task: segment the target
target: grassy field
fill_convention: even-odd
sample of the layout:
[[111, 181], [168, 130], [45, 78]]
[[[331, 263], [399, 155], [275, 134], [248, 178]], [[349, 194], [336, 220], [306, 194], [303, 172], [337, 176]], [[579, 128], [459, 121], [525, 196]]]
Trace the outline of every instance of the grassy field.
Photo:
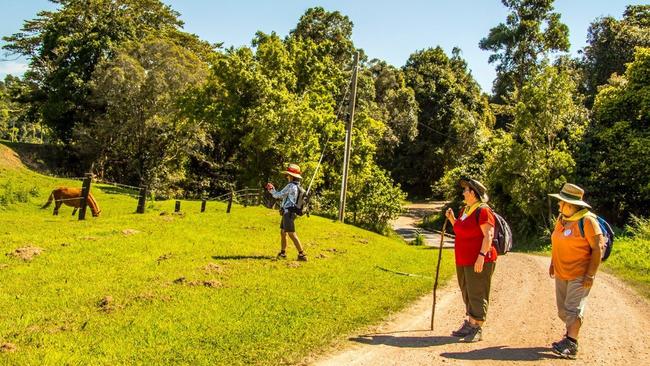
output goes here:
[[612, 253], [609, 258], [603, 265], [604, 270], [613, 274], [629, 283], [639, 291], [645, 298], [650, 299], [650, 220], [646, 219], [640, 219], [631, 227], [627, 227], [627, 236], [616, 238]]
[[[231, 214], [225, 214], [225, 204], [209, 201], [206, 213], [199, 213], [200, 202], [183, 202], [182, 215], [173, 215], [173, 201], [151, 203], [144, 215], [135, 214], [136, 200], [98, 184], [92, 189], [102, 210], [102, 217], [80, 221], [70, 216], [72, 209], [64, 205], [59, 216], [52, 216], [52, 208], [40, 209], [52, 188], [62, 185], [80, 186], [80, 182], [42, 176], [23, 168], [6, 146], [0, 144], [0, 303], [0, 364], [42, 365], [77, 364], [247, 364], [270, 365], [294, 363], [395, 312], [432, 288], [432, 279], [402, 276], [379, 270], [376, 266], [418, 274], [433, 275], [436, 250], [410, 246], [395, 238], [385, 237], [319, 217], [301, 218], [296, 223], [310, 261], [297, 263], [295, 249], [290, 247], [288, 260], [274, 260], [279, 246], [279, 215], [274, 211], [258, 207], [234, 206]], [[448, 251], [443, 263], [441, 278], [450, 279], [454, 262]], [[41, 253], [27, 260], [30, 250]]]

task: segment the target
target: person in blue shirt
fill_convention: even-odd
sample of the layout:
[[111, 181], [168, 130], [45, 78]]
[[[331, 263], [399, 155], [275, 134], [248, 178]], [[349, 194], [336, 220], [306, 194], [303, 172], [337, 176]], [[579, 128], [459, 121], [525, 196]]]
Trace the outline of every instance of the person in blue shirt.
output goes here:
[[276, 191], [275, 187], [271, 183], [267, 183], [266, 188], [275, 199], [282, 199], [280, 210], [282, 217], [280, 225], [281, 233], [281, 250], [276, 257], [282, 259], [286, 258], [287, 234], [291, 239], [298, 251], [298, 255], [297, 259], [300, 261], [307, 261], [307, 257], [303, 249], [295, 229], [295, 220], [297, 216], [295, 211], [296, 203], [298, 199], [299, 191], [298, 187], [302, 178], [299, 165], [294, 164], [289, 164], [286, 170], [281, 172], [286, 176], [288, 183], [282, 190]]

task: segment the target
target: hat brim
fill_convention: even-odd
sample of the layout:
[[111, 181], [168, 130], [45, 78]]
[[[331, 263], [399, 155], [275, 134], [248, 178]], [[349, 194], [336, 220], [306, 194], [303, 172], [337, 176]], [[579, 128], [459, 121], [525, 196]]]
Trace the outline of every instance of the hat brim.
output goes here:
[[287, 171], [281, 171], [282, 174], [284, 174], [292, 176], [299, 179], [303, 179], [303, 177], [299, 174]]
[[480, 194], [480, 190], [476, 187], [469, 181], [465, 179], [461, 179], [459, 183], [461, 187], [465, 187], [466, 186], [472, 188], [475, 192], [475, 193], [479, 194], [479, 197], [478, 197], [482, 202], [486, 203], [489, 201], [489, 197], [485, 191], [483, 194]]
[[579, 206], [590, 208], [592, 207], [587, 203], [581, 200], [577, 200], [566, 196], [564, 196], [560, 193], [561, 194], [548, 194], [549, 196], [574, 205]]

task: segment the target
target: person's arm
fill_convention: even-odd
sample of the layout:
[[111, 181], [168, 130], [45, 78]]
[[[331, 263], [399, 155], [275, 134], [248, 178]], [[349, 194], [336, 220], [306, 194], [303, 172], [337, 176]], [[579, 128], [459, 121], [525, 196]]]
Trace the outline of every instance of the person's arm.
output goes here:
[[483, 233], [483, 238], [480, 252], [475, 262], [474, 269], [477, 273], [482, 272], [485, 259], [485, 255], [489, 255], [492, 244], [494, 233], [494, 227], [489, 223], [485, 223], [480, 226], [481, 230]]
[[273, 197], [273, 198], [278, 199], [283, 199], [287, 196], [288, 196], [291, 184], [287, 184], [281, 191], [276, 191], [274, 187], [270, 190], [269, 191]]
[[445, 215], [449, 221], [452, 226], [452, 228], [455, 223], [456, 219], [453, 211], [452, 208], [448, 208], [448, 209], [445, 214]]
[[[601, 262], [602, 251], [601, 244], [604, 239], [603, 235], [600, 231], [597, 223], [591, 218], [587, 218], [585, 221], [585, 235], [591, 248], [591, 257], [583, 283], [583, 287], [590, 288], [593, 284], [593, 282], [599, 266]], [[591, 226], [588, 231], [587, 225]], [[594, 230], [597, 226], [599, 230]]]

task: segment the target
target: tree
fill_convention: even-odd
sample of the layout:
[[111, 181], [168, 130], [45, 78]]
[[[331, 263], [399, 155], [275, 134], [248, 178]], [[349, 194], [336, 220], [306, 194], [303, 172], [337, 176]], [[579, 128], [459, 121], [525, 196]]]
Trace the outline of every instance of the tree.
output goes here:
[[30, 95], [30, 102], [46, 124], [52, 128], [56, 136], [65, 142], [71, 142], [73, 128], [77, 125], [84, 126], [89, 124], [99, 113], [88, 99], [90, 92], [89, 82], [97, 65], [113, 56], [117, 46], [127, 41], [144, 39], [148, 34], [154, 33], [159, 35], [175, 31], [182, 26], [177, 13], [159, 0], [49, 0], [61, 6], [57, 11], [40, 11], [36, 18], [25, 22], [21, 31], [11, 36], [2, 38], [8, 43], [3, 48], [11, 53], [29, 57], [31, 66], [24, 76], [37, 86]]
[[650, 100], [650, 48], [636, 48], [633, 62], [629, 63], [624, 75], [611, 77], [609, 83], [601, 87], [596, 97], [593, 109], [594, 125], [588, 132], [581, 150], [579, 169], [579, 176], [589, 195], [590, 202], [596, 207], [599, 212], [613, 222], [623, 224], [631, 215], [650, 216], [650, 159], [647, 151], [650, 144], [650, 109], [648, 101]]
[[487, 97], [481, 94], [480, 88], [467, 69], [467, 65], [460, 57], [460, 52], [457, 48], [450, 59], [439, 47], [417, 52], [411, 55], [403, 69], [407, 86], [413, 89], [419, 107], [418, 120], [418, 135], [413, 143], [405, 144], [397, 148], [396, 157], [391, 171], [394, 177], [408, 192], [417, 196], [430, 196], [432, 192], [431, 187], [449, 170], [463, 164], [468, 157], [468, 153], [477, 148], [487, 137], [495, 121], [488, 104]]
[[572, 76], [564, 69], [551, 66], [544, 66], [541, 71], [525, 82], [517, 98], [518, 102], [514, 107], [514, 118], [511, 132], [503, 132], [487, 146], [490, 150], [486, 158], [485, 180], [491, 195], [492, 204], [513, 223], [517, 232], [521, 234], [540, 234], [552, 224], [556, 209], [546, 194], [558, 191], [564, 182], [571, 181], [574, 176], [576, 163], [574, 157], [588, 123], [588, 113], [577, 93], [577, 85]]
[[115, 57], [101, 63], [94, 72], [91, 84], [92, 100], [96, 105], [101, 105], [104, 113], [88, 127], [80, 128], [75, 140], [80, 142], [77, 147], [94, 158], [95, 169], [101, 177], [146, 186], [160, 193], [168, 193], [172, 187], [184, 178], [184, 167], [190, 155], [199, 147], [207, 142], [204, 125], [195, 123], [181, 115], [183, 98], [191, 98], [190, 92], [207, 78], [207, 64], [201, 62], [197, 55], [176, 45], [171, 41], [152, 37], [139, 42], [133, 42], [116, 51]]
[[505, 22], [491, 29], [487, 37], [482, 39], [479, 43], [479, 48], [492, 52], [489, 58], [489, 63], [496, 63], [497, 76], [493, 86], [493, 101], [502, 104], [506, 104], [508, 96], [516, 90], [520, 89], [529, 77], [536, 74], [542, 60], [547, 57], [550, 52], [561, 51], [568, 51], [570, 46], [568, 38], [569, 32], [568, 27], [560, 21], [560, 14], [553, 11], [553, 0], [502, 0], [503, 4], [512, 10]]
[[308, 9], [301, 17], [295, 29], [290, 32], [290, 37], [303, 40], [310, 40], [316, 44], [320, 52], [331, 57], [340, 65], [350, 64], [354, 49], [353, 43], [351, 39], [353, 27], [353, 24], [348, 17], [343, 15], [339, 11], [329, 12], [321, 7], [314, 7]]
[[610, 17], [599, 18], [590, 25], [587, 40], [588, 45], [583, 49], [581, 63], [584, 70], [584, 89], [587, 96], [587, 102], [590, 107], [598, 91], [598, 86], [606, 84], [613, 72], [621, 76], [625, 71], [625, 65], [634, 60], [634, 47], [650, 47], [650, 5], [629, 5], [626, 9], [621, 20]]

